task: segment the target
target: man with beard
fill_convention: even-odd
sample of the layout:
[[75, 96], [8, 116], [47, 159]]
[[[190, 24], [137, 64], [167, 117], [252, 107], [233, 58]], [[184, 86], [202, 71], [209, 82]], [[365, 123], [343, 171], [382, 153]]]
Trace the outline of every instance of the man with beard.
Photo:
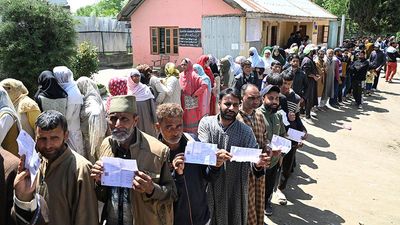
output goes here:
[[[247, 225], [248, 219], [248, 175], [251, 170], [258, 177], [263, 176], [263, 168], [265, 168], [268, 162], [268, 157], [266, 153], [261, 154], [257, 163], [239, 162], [226, 162], [221, 169], [221, 174], [214, 182], [209, 184], [208, 188], [209, 204], [211, 215], [211, 225]], [[213, 116], [203, 117], [200, 122], [198, 132], [200, 141], [207, 143], [217, 144], [218, 149], [223, 149], [229, 152], [232, 146], [248, 148], [257, 148], [258, 146], [251, 128], [236, 119], [239, 110], [240, 102], [240, 93], [235, 89], [229, 88], [222, 91], [219, 96], [219, 102], [220, 114]], [[230, 161], [231, 154], [227, 153], [225, 159]]]
[[[261, 98], [260, 92], [256, 86], [251, 84], [247, 84], [242, 87], [241, 93], [243, 101], [238, 114], [237, 119], [251, 127], [256, 138], [259, 148], [263, 150], [261, 151], [266, 154], [269, 149], [268, 149], [267, 145], [268, 143], [266, 135], [267, 135], [266, 127], [263, 116], [260, 112], [255, 110], [259, 107]], [[249, 200], [248, 205], [248, 225], [263, 225], [264, 223], [265, 192], [265, 176], [258, 178], [251, 172], [249, 174], [249, 185], [248, 196]]]
[[305, 47], [304, 52], [305, 56], [301, 64], [301, 68], [305, 73], [306, 74], [308, 79], [307, 92], [305, 95], [306, 102], [305, 106], [306, 118], [309, 119], [311, 118], [311, 110], [313, 107], [318, 105], [317, 90], [317, 81], [320, 77], [318, 76], [316, 66], [313, 60], [313, 57], [315, 53], [315, 49], [314, 45], [310, 44], [309, 44]]
[[18, 167], [18, 173], [15, 179], [14, 184], [15, 193], [14, 198], [14, 208], [18, 224], [39, 224], [62, 225], [98, 225], [98, 218], [97, 203], [94, 183], [90, 176], [90, 162], [70, 148], [66, 143], [68, 137], [67, 120], [61, 113], [57, 111], [50, 110], [43, 112], [37, 119], [36, 124], [36, 150], [40, 153], [41, 161], [35, 183], [31, 188], [31, 178], [28, 169], [24, 167], [25, 156], [21, 156], [21, 161]]
[[156, 124], [157, 128], [160, 132], [159, 140], [166, 144], [170, 149], [170, 153], [169, 160], [178, 194], [178, 198], [174, 203], [174, 225], [189, 225], [187, 224], [202, 225], [209, 224], [210, 218], [210, 214], [207, 201], [207, 193], [206, 195], [207, 182], [212, 182], [220, 175], [220, 168], [228, 157], [229, 153], [225, 150], [221, 150], [216, 153], [217, 157], [217, 166], [208, 166], [196, 164], [185, 163], [184, 153], [188, 141], [194, 141], [194, 138], [187, 133], [183, 133], [183, 111], [180, 105], [171, 103], [159, 105], [157, 111], [157, 115], [158, 123]]
[[[286, 132], [285, 128], [281, 114], [277, 113], [279, 105], [279, 97], [280, 90], [278, 86], [268, 85], [261, 92], [263, 99], [263, 104], [258, 110], [263, 114], [267, 129], [267, 137], [268, 141], [271, 141], [274, 134], [280, 136], [285, 136]], [[278, 174], [279, 163], [281, 156], [279, 151], [273, 151], [270, 167], [266, 170], [265, 199], [265, 214], [268, 216], [272, 215], [272, 209], [271, 200], [277, 174]]]
[[353, 96], [355, 100], [355, 103], [358, 108], [358, 109], [362, 109], [362, 83], [366, 78], [367, 71], [369, 70], [369, 62], [366, 60], [365, 55], [366, 55], [365, 51], [360, 51], [359, 54], [358, 58], [351, 66], [349, 71], [352, 76], [352, 82]]
[[103, 164], [101, 160], [97, 161], [92, 170], [92, 176], [95, 180], [98, 186], [98, 194], [99, 200], [105, 203], [102, 215], [102, 220], [111, 225], [130, 224], [173, 225], [173, 202], [176, 198], [176, 189], [170, 171], [168, 164], [169, 148], [155, 138], [139, 130], [136, 126], [139, 119], [137, 114], [136, 101], [135, 96], [113, 96], [110, 102], [110, 106], [107, 119], [112, 132], [112, 136], [105, 138], [99, 151], [99, 158], [106, 156], [137, 160], [138, 171], [135, 174], [132, 188], [116, 187], [102, 187], [100, 184], [101, 176], [104, 172]]

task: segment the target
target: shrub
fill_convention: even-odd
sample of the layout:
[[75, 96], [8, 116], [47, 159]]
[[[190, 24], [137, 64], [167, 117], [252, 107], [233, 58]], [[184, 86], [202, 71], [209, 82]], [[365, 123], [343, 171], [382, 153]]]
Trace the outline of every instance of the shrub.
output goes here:
[[59, 6], [50, 4], [43, 0], [0, 0], [0, 16], [1, 20], [0, 27], [0, 73], [2, 77], [10, 77], [21, 80], [25, 84], [29, 90], [32, 96], [37, 88], [37, 77], [44, 69], [52, 70], [53, 67], [63, 65], [70, 66], [71, 58], [75, 53], [75, 43], [76, 33], [74, 29], [74, 21], [69, 11]]
[[76, 55], [73, 59], [72, 64], [71, 66], [74, 73], [74, 78], [77, 79], [82, 76], [86, 76], [89, 77], [94, 73], [98, 72], [99, 65], [99, 61], [97, 52], [97, 48], [91, 45], [87, 42], [83, 42], [78, 46]]

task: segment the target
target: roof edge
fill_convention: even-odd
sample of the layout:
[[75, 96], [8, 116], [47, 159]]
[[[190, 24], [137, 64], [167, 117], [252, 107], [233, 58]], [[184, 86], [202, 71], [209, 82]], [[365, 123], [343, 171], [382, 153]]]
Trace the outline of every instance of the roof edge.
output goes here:
[[118, 13], [117, 18], [118, 21], [130, 21], [130, 18], [133, 13], [137, 10], [144, 1], [145, 0], [129, 0], [127, 4], [122, 8], [122, 10]]

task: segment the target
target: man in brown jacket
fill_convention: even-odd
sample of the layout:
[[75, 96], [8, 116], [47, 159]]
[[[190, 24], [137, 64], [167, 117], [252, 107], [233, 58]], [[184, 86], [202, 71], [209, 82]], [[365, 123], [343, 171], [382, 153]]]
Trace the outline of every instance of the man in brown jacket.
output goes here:
[[16, 156], [0, 147], [0, 205], [0, 225], [13, 225], [15, 224], [10, 215], [11, 210], [13, 203], [13, 185], [14, 179], [17, 173], [17, 168], [19, 160]]
[[36, 122], [36, 149], [40, 153], [41, 161], [38, 173], [36, 176], [36, 184], [30, 185], [30, 177], [28, 169], [24, 168], [24, 163], [25, 157], [22, 155], [17, 175], [14, 182], [15, 195], [14, 196], [14, 208], [17, 221], [18, 224], [41, 224], [58, 225], [98, 225], [98, 217], [97, 202], [94, 183], [90, 176], [90, 162], [70, 148], [65, 142], [68, 136], [67, 123], [66, 118], [58, 111], [50, 110], [42, 113], [38, 118]]
[[168, 164], [169, 154], [169, 148], [155, 138], [139, 130], [136, 126], [139, 119], [137, 114], [136, 103], [136, 98], [133, 96], [115, 96], [111, 98], [110, 107], [108, 114], [108, 121], [112, 135], [104, 140], [100, 149], [96, 156], [99, 158], [106, 157], [116, 157], [126, 159], [133, 159], [137, 160], [138, 171], [136, 173], [133, 181], [132, 188], [116, 187], [105, 187], [100, 185], [101, 176], [104, 172], [102, 160], [97, 161], [92, 170], [92, 177], [95, 179], [98, 186], [98, 198], [105, 203], [102, 215], [102, 222], [106, 221], [107, 225], [133, 224], [140, 225], [172, 225], [173, 221], [173, 202], [177, 197], [176, 189], [170, 171]]

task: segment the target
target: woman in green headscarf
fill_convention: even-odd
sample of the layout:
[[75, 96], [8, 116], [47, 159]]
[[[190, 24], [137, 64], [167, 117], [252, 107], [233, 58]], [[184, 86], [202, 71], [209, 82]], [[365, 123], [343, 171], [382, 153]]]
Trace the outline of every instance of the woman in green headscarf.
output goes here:
[[181, 88], [179, 82], [179, 70], [176, 69], [176, 65], [174, 63], [170, 62], [165, 65], [165, 70], [166, 78], [163, 83], [165, 87], [165, 91], [159, 94], [162, 96], [158, 96], [159, 100], [163, 103], [176, 103], [180, 105], [181, 105]]

